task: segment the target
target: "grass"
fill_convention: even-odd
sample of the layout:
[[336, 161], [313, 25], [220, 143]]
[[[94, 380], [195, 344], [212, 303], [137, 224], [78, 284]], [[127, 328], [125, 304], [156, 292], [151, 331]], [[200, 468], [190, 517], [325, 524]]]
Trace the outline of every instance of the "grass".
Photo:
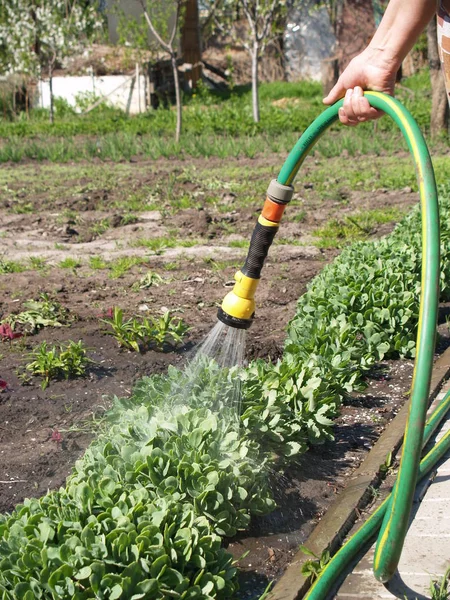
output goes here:
[[395, 208], [387, 208], [382, 210], [372, 210], [346, 216], [342, 218], [334, 219], [330, 220], [325, 226], [318, 229], [314, 232], [314, 236], [318, 238], [316, 245], [322, 248], [339, 248], [358, 240], [366, 239], [375, 233], [376, 227], [383, 224], [399, 221], [405, 212]]
[[[117, 162], [139, 156], [155, 159], [162, 157], [245, 157], [252, 158], [261, 153], [276, 153], [289, 151], [300, 134], [323, 109], [321, 86], [313, 82], [288, 83], [287, 82], [263, 83], [260, 88], [261, 108], [261, 123], [255, 124], [252, 118], [250, 90], [237, 87], [226, 93], [203, 92], [195, 97], [186, 99], [184, 113], [184, 133], [179, 146], [172, 140], [175, 123], [175, 111], [161, 109], [130, 117], [117, 110], [100, 107], [87, 115], [76, 115], [70, 112], [57, 118], [53, 126], [48, 123], [45, 111], [33, 111], [31, 119], [4, 120], [0, 122], [0, 162], [17, 162], [27, 158], [38, 161], [64, 162], [96, 158]], [[375, 123], [366, 123], [351, 131], [338, 125], [318, 145], [318, 150], [324, 157], [339, 156], [344, 149], [351, 156], [368, 152], [381, 155], [405, 147], [395, 125], [388, 118]], [[403, 81], [403, 88], [399, 89], [397, 95], [411, 111], [424, 131], [428, 130], [431, 101], [430, 84], [425, 72]]]
[[63, 269], [72, 269], [74, 270], [80, 267], [81, 267], [82, 262], [78, 259], [77, 259], [70, 257], [68, 257], [60, 261], [58, 266]]
[[0, 274], [15, 273], [25, 271], [26, 267], [22, 263], [15, 261], [10, 261], [0, 256]]

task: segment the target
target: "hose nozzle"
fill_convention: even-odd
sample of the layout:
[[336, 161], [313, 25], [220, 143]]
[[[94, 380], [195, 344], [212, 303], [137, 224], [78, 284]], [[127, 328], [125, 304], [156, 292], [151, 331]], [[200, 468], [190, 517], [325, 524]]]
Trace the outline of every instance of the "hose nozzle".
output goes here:
[[218, 312], [218, 319], [227, 325], [241, 329], [246, 329], [250, 327], [255, 313], [255, 305], [254, 296], [267, 253], [278, 229], [285, 207], [291, 199], [294, 191], [292, 186], [283, 185], [272, 179], [267, 192], [267, 197], [261, 214], [253, 232], [247, 257], [243, 268], [235, 274], [236, 283], [232, 291], [226, 295]]
[[248, 329], [252, 323], [255, 311], [255, 303], [254, 296], [259, 280], [245, 276], [240, 270], [235, 275], [235, 284], [233, 290], [226, 295], [217, 314], [219, 320], [229, 326], [240, 329]]

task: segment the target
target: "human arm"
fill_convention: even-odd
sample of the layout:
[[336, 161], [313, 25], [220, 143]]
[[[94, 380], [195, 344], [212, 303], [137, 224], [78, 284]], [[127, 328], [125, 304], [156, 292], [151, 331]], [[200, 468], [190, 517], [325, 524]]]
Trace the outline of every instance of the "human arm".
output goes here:
[[355, 125], [363, 121], [380, 117], [383, 113], [371, 107], [367, 99], [363, 95], [363, 90], [367, 89], [384, 92], [393, 95], [397, 72], [402, 62], [427, 24], [431, 19], [437, 8], [437, 0], [390, 0], [380, 24], [367, 48], [352, 60], [341, 75], [338, 81], [323, 102], [328, 105], [345, 96], [344, 105], [339, 111], [339, 117], [342, 123], [349, 125]]

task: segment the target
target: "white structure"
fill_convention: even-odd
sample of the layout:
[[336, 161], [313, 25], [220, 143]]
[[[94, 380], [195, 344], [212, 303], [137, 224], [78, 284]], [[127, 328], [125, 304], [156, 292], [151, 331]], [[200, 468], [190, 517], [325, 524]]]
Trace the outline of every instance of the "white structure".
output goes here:
[[[72, 106], [76, 107], [78, 99], [84, 99], [84, 105], [86, 99], [92, 98], [92, 105], [98, 99], [111, 104], [131, 114], [135, 114], [146, 110], [149, 96], [148, 84], [148, 78], [136, 71], [133, 76], [121, 75], [114, 75], [98, 77], [92, 76], [80, 76], [54, 77], [52, 81], [54, 98], [63, 98]], [[38, 83], [39, 97], [38, 104], [45, 109], [50, 107], [50, 96], [49, 81], [45, 80]]]

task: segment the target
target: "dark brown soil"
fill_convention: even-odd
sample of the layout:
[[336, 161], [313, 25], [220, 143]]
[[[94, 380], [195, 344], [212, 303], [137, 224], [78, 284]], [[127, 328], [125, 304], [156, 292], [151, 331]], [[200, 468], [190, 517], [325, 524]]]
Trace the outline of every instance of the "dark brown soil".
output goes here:
[[[16, 166], [4, 167], [11, 170], [12, 180], [9, 192], [0, 192], [0, 231], [4, 253], [1, 259], [25, 262], [34, 256], [46, 262], [44, 268], [0, 275], [0, 319], [23, 309], [23, 303], [45, 292], [69, 310], [70, 319], [65, 327], [42, 329], [39, 333], [1, 344], [0, 377], [9, 385], [0, 395], [0, 512], [9, 511], [26, 496], [38, 496], [63, 484], [75, 460], [81, 455], [93, 437], [93, 420], [110, 404], [111, 397], [129, 395], [136, 380], [145, 375], [164, 372], [170, 364], [181, 364], [187, 352], [197, 345], [216, 322], [216, 307], [232, 284], [235, 270], [242, 264], [246, 250], [235, 243], [248, 239], [261, 205], [259, 195], [252, 206], [241, 206], [239, 198], [226, 187], [215, 192], [216, 201], [202, 204], [202, 186], [179, 177], [185, 165], [172, 161], [158, 161], [157, 166], [143, 162], [133, 166], [132, 174], [118, 175], [113, 185], [98, 189], [92, 179], [75, 179], [79, 166], [64, 166], [68, 173], [57, 194], [50, 195], [51, 181], [39, 195], [37, 187], [20, 189], [14, 177]], [[334, 497], [345, 484], [346, 477], [355, 469], [403, 401], [411, 375], [411, 363], [386, 364], [387, 372], [376, 376], [366, 394], [354, 399], [343, 411], [335, 426], [335, 441], [313, 449], [284, 473], [273, 474], [272, 481], [279, 508], [267, 518], [255, 520], [250, 531], [237, 538], [228, 546], [237, 558], [248, 548], [251, 552], [241, 563], [247, 578], [243, 580], [243, 596], [252, 596], [272, 578], [277, 577]], [[348, 194], [345, 201], [323, 200], [308, 190], [300, 190], [280, 234], [291, 240], [272, 247], [258, 293], [257, 321], [249, 331], [247, 358], [261, 357], [274, 360], [281, 356], [286, 326], [295, 313], [296, 302], [310, 280], [338, 253], [335, 249], [322, 250], [311, 244], [313, 230], [341, 213], [387, 206], [407, 207], [417, 200], [407, 189], [400, 193]], [[119, 349], [113, 337], [106, 334], [101, 319], [112, 306], [120, 306], [128, 316], [139, 314], [157, 315], [169, 308], [192, 328], [183, 346], [166, 352], [150, 351], [138, 354]], [[66, 381], [53, 381], [42, 391], [39, 378], [21, 379], [29, 351], [40, 342], [57, 343], [69, 340], [84, 341], [93, 362], [84, 378]], [[136, 221], [128, 224], [123, 218], [131, 209], [120, 204], [120, 199], [157, 185], [175, 173], [174, 199], [185, 189], [201, 200], [194, 207], [173, 209], [173, 198], [163, 198], [161, 210], [135, 210]], [[146, 261], [114, 279], [109, 269], [94, 270], [87, 261], [94, 255], [110, 261], [137, 255]], [[181, 243], [157, 252], [130, 244], [135, 238], [173, 236]], [[139, 278], [149, 270], [158, 273], [164, 281], [147, 289], [138, 288]], [[248, 162], [249, 169], [266, 168], [269, 181], [275, 160], [263, 158]], [[29, 164], [21, 167], [31, 177], [40, 178], [45, 166]], [[107, 218], [107, 231], [93, 234], [91, 224]], [[69, 258], [79, 258], [81, 265], [63, 269], [58, 263]], [[373, 235], [385, 234], [391, 226], [382, 225]], [[243, 166], [244, 161], [228, 161], [228, 165]], [[109, 165], [112, 179], [116, 165]], [[68, 208], [74, 213], [67, 217], [64, 212]]]

